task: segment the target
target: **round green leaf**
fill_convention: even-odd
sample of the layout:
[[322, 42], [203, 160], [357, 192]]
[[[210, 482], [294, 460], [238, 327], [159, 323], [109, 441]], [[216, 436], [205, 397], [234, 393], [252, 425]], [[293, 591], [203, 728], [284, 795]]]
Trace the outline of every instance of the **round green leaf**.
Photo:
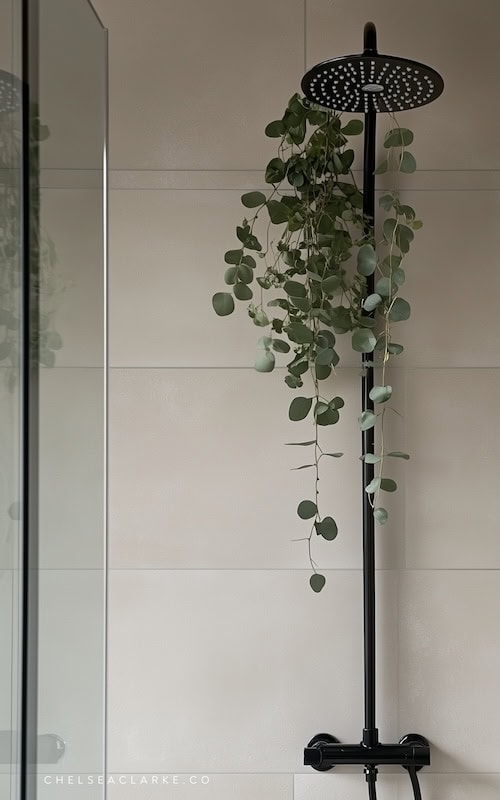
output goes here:
[[375, 251], [372, 245], [367, 243], [361, 246], [358, 251], [357, 262], [357, 271], [364, 276], [368, 276], [373, 274], [377, 265], [377, 259]]
[[337, 275], [333, 275], [328, 277], [322, 281], [321, 286], [322, 290], [327, 294], [332, 294], [340, 287], [341, 283], [341, 277]]
[[268, 212], [271, 220], [273, 224], [282, 224], [288, 221], [290, 214], [290, 212], [286, 205], [276, 200], [269, 200], [267, 203]]
[[363, 456], [361, 456], [361, 460], [368, 464], [375, 464], [380, 462], [381, 461], [381, 457], [371, 453], [368, 453]]
[[410, 317], [411, 313], [411, 308], [408, 302], [402, 298], [398, 297], [394, 300], [391, 309], [389, 313], [389, 317], [393, 322], [406, 320]]
[[373, 311], [382, 301], [382, 297], [378, 294], [375, 293], [370, 295], [364, 300], [363, 307], [367, 312]]
[[249, 286], [244, 283], [236, 283], [233, 289], [233, 293], [238, 300], [243, 301], [252, 299], [253, 293]]
[[386, 454], [390, 457], [395, 457], [407, 460], [411, 459], [410, 458], [409, 454], [399, 451], [393, 451]]
[[342, 129], [341, 127], [341, 132], [346, 136], [359, 135], [363, 132], [364, 126], [362, 121], [354, 119], [349, 121]]
[[325, 366], [319, 365], [316, 362], [315, 369], [316, 377], [319, 381], [328, 379], [331, 374], [331, 368], [329, 365]]
[[340, 416], [338, 411], [330, 406], [328, 410], [320, 414], [317, 418], [317, 424], [321, 426], [326, 426], [336, 424], [339, 420]]
[[304, 500], [299, 503], [297, 509], [297, 513], [300, 518], [304, 520], [310, 519], [316, 516], [317, 512], [317, 508], [316, 504], [312, 501], [308, 500]]
[[381, 480], [379, 477], [375, 477], [365, 488], [365, 492], [368, 494], [373, 494], [380, 488], [381, 484]]
[[286, 293], [294, 297], [306, 297], [307, 293], [306, 287], [301, 282], [295, 281], [285, 281], [283, 287]]
[[331, 541], [335, 539], [338, 533], [338, 528], [336, 523], [333, 518], [328, 516], [322, 520], [315, 523], [315, 526], [317, 534], [322, 536], [325, 540]]
[[260, 372], [269, 372], [273, 371], [275, 364], [275, 358], [272, 352], [266, 350], [258, 354], [255, 360], [255, 369]]
[[311, 587], [314, 592], [319, 593], [325, 585], [326, 581], [326, 577], [318, 573], [315, 573], [310, 577], [309, 582]]
[[284, 328], [284, 329], [291, 341], [300, 344], [311, 343], [313, 340], [313, 331], [308, 327], [302, 323], [291, 323]]
[[357, 352], [368, 353], [373, 351], [376, 343], [376, 337], [371, 329], [367, 328], [363, 328], [355, 331], [352, 335], [352, 348]]
[[241, 263], [243, 255], [243, 249], [239, 249], [237, 250], [230, 250], [225, 253], [224, 258], [225, 262], [229, 264], [233, 264], [237, 265]]
[[374, 518], [380, 525], [384, 525], [387, 521], [388, 517], [388, 512], [383, 507], [379, 507], [374, 509]]
[[224, 279], [225, 283], [229, 285], [234, 285], [237, 280], [238, 271], [238, 267], [232, 266], [225, 270]]
[[316, 365], [321, 366], [327, 366], [331, 364], [334, 357], [334, 353], [333, 349], [329, 348], [324, 349], [319, 351], [316, 357]]
[[292, 400], [289, 409], [289, 419], [293, 421], [299, 421], [306, 418], [312, 406], [312, 398], [301, 397], [297, 397]]
[[401, 158], [399, 168], [401, 172], [406, 173], [414, 173], [417, 167], [415, 158], [410, 152], [404, 151]]
[[396, 128], [388, 131], [385, 136], [384, 143], [385, 148], [408, 146], [413, 142], [413, 134], [411, 130], [404, 128]]
[[224, 292], [220, 292], [213, 295], [212, 300], [212, 304], [215, 311], [219, 316], [225, 316], [231, 314], [235, 309], [233, 297], [228, 293]]
[[375, 403], [384, 403], [391, 397], [392, 393], [392, 386], [388, 385], [384, 386], [380, 386], [376, 385], [370, 390], [369, 395], [370, 399]]
[[396, 491], [397, 487], [397, 485], [395, 481], [391, 479], [386, 478], [382, 478], [380, 482], [380, 488], [384, 491], [388, 492], [392, 492]]
[[274, 339], [272, 343], [273, 349], [277, 352], [284, 353], [288, 353], [290, 350], [290, 345], [285, 341], [278, 339]]
[[265, 135], [271, 138], [276, 138], [281, 137], [286, 133], [285, 128], [283, 120], [276, 120], [268, 124], [265, 129]]
[[374, 413], [370, 411], [364, 411], [358, 419], [358, 423], [361, 430], [367, 430], [374, 427], [376, 421], [376, 417]]
[[254, 324], [260, 327], [265, 327], [270, 324], [269, 320], [266, 314], [263, 310], [258, 310], [255, 314], [253, 320]]
[[285, 178], [287, 166], [280, 158], [273, 158], [268, 164], [266, 168], [265, 175], [265, 181], [268, 183], [272, 183], [274, 184], [279, 183]]
[[243, 194], [241, 198], [241, 201], [244, 206], [248, 208], [253, 208], [262, 205], [266, 202], [266, 196], [261, 192], [256, 191]]

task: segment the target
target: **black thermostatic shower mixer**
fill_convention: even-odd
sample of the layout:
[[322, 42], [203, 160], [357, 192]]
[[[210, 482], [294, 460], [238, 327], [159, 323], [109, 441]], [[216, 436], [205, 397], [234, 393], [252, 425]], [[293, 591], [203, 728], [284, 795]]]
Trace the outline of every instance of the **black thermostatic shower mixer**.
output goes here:
[[[364, 30], [364, 53], [336, 58], [320, 63], [307, 72], [301, 84], [305, 96], [312, 103], [332, 110], [364, 114], [365, 128], [364, 148], [363, 211], [366, 234], [373, 234], [375, 218], [375, 168], [376, 114], [380, 112], [394, 113], [420, 107], [433, 101], [442, 93], [444, 86], [441, 76], [434, 70], [418, 62], [378, 53], [375, 24], [368, 22]], [[365, 720], [361, 742], [356, 744], [342, 744], [331, 734], [321, 733], [314, 736], [304, 750], [304, 763], [319, 771], [327, 771], [338, 765], [364, 765], [370, 800], [376, 800], [377, 765], [398, 765], [408, 770], [416, 800], [422, 800], [416, 771], [430, 764], [430, 748], [426, 737], [413, 733], [407, 734], [396, 744], [380, 744], [375, 714], [375, 525], [368, 495], [363, 489], [374, 479], [374, 466], [362, 459], [364, 670], [364, 702]], [[362, 354], [362, 409], [374, 411], [374, 404], [369, 395], [374, 383], [374, 372], [370, 354]], [[362, 432], [362, 455], [374, 452], [374, 432], [373, 428]], [[374, 275], [367, 277], [367, 294], [374, 293]]]

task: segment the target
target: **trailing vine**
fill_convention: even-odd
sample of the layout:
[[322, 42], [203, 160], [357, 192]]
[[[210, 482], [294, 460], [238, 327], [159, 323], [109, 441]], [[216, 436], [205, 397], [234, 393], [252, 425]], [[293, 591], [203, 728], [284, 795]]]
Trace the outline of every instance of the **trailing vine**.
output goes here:
[[[352, 119], [343, 126], [340, 114], [319, 108], [297, 94], [292, 97], [281, 119], [273, 121], [264, 129], [267, 136], [279, 139], [278, 154], [266, 167], [265, 181], [273, 187], [267, 196], [258, 190], [242, 194], [242, 205], [253, 212], [235, 229], [240, 247], [225, 252], [225, 284], [233, 290], [215, 293], [211, 302], [219, 317], [233, 313], [236, 299], [248, 303], [247, 310], [253, 324], [267, 331], [259, 340], [255, 368], [260, 372], [272, 372], [276, 365], [276, 354], [293, 354], [287, 365], [286, 383], [293, 391], [302, 388], [308, 372], [313, 386], [307, 397], [301, 394], [292, 399], [288, 412], [290, 421], [304, 421], [312, 412], [313, 438], [287, 445], [312, 449], [312, 458], [295, 469], [313, 469], [312, 499], [301, 500], [296, 514], [311, 525], [306, 541], [311, 568], [310, 585], [318, 593], [326, 583], [311, 552], [315, 534], [329, 541], [336, 539], [338, 529], [334, 517], [320, 509], [320, 469], [323, 458], [341, 458], [342, 452], [326, 452], [321, 445], [321, 428], [337, 424], [345, 400], [330, 390], [330, 379], [341, 359], [336, 350], [337, 337], [350, 334], [352, 348], [358, 353], [374, 353], [367, 365], [377, 367], [380, 379], [370, 394], [376, 412], [363, 408], [358, 420], [361, 431], [375, 427], [380, 445], [377, 452], [361, 455], [366, 461], [377, 465], [374, 480], [366, 487], [377, 523], [382, 525], [388, 520], [388, 512], [379, 502], [381, 492], [395, 492], [396, 482], [384, 474], [387, 458], [410, 458], [406, 453], [386, 449], [384, 423], [393, 388], [385, 381], [390, 358], [402, 352], [404, 347], [393, 340], [392, 324], [410, 318], [410, 304], [398, 293], [406, 278], [402, 265], [417, 229], [422, 225], [411, 206], [402, 204], [396, 190], [384, 194], [378, 203], [385, 213], [380, 241], [376, 241], [373, 221], [362, 217], [363, 197], [353, 175], [354, 150], [349, 146], [349, 138], [363, 133], [363, 122]], [[376, 173], [393, 169], [412, 173], [416, 167], [414, 156], [406, 149], [413, 140], [413, 133], [394, 122], [383, 143], [388, 155]], [[367, 278], [374, 274], [375, 292], [367, 293]], [[256, 225], [265, 218], [264, 236], [258, 239]], [[271, 238], [272, 226], [278, 226], [278, 239]]]

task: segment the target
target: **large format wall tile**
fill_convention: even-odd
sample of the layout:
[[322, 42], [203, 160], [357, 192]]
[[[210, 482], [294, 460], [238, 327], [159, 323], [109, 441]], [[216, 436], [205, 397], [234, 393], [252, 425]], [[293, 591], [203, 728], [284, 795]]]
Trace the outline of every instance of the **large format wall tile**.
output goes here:
[[304, 62], [304, 0], [255, 0], [250, 4], [244, 0], [213, 0], [208, 4], [195, 0], [149, 0], [146, 9], [132, 0], [98, 0], [96, 6], [110, 32], [110, 99], [111, 164], [114, 169], [217, 168], [258, 168], [271, 157], [271, 149], [263, 134], [265, 124], [280, 115], [290, 96], [298, 90]]
[[[310, 771], [302, 763], [303, 748], [313, 733], [332, 728], [342, 741], [357, 741], [362, 725], [361, 573], [357, 571], [328, 571], [327, 585], [320, 596], [311, 592], [305, 571], [225, 571], [113, 570], [110, 576], [109, 666], [109, 771], [162, 772], [297, 772]], [[379, 717], [383, 739], [396, 735], [397, 680], [396, 675], [396, 574], [385, 570], [379, 577]]]
[[41, 568], [102, 568], [104, 561], [104, 528], [105, 522], [104, 499], [105, 486], [104, 443], [104, 375], [102, 369], [85, 369], [56, 368], [41, 370], [39, 390], [40, 408], [38, 424], [40, 433], [39, 464], [40, 477], [39, 484], [39, 560]]
[[[366, 800], [367, 794], [367, 786], [365, 777], [363, 773], [363, 767], [358, 767], [355, 774], [343, 774], [342, 767], [336, 767], [331, 773], [324, 775], [313, 774], [309, 775], [296, 775], [294, 800]], [[377, 782], [377, 800], [398, 800], [398, 792], [397, 776], [385, 774], [380, 771]], [[358, 736], [354, 741], [360, 741]]]
[[[102, 366], [104, 358], [103, 304], [104, 300], [104, 249], [102, 229], [102, 190], [97, 188], [44, 188], [41, 192], [41, 220], [44, 252], [41, 275], [41, 311], [50, 315], [49, 330], [55, 330], [62, 337], [62, 347], [55, 352], [57, 366]], [[51, 248], [48, 242], [52, 240], [56, 263], [51, 267], [46, 252]]]
[[[295, 510], [302, 499], [314, 498], [314, 469], [290, 471], [294, 467], [310, 463], [312, 447], [287, 447], [284, 443], [314, 439], [313, 421], [289, 422], [287, 408], [294, 395], [282, 381], [282, 374], [264, 375], [251, 370], [140, 370], [113, 370], [110, 387], [110, 562], [113, 567], [228, 567], [237, 568], [308, 567], [307, 543], [291, 541], [309, 535], [310, 524], [299, 519]], [[329, 390], [346, 398], [340, 422], [319, 432], [325, 452], [344, 452], [344, 457], [321, 459], [320, 511], [337, 519], [340, 534], [332, 543], [314, 536], [313, 556], [321, 568], [361, 567], [361, 494], [360, 435], [357, 422], [359, 410], [359, 371], [338, 370], [337, 387]], [[389, 523], [378, 531], [379, 566], [396, 566], [398, 562], [397, 537], [402, 537], [404, 489], [383, 501], [394, 514]], [[402, 450], [399, 416], [389, 413], [385, 445]], [[406, 461], [398, 474], [394, 463], [387, 474], [403, 480]]]
[[500, 370], [471, 369], [425, 370], [408, 370], [407, 378], [406, 427], [411, 460], [407, 465], [406, 519], [406, 562], [408, 567], [459, 568], [500, 567], [500, 546], [497, 501], [500, 460], [500, 432], [497, 422], [500, 387]]
[[406, 347], [399, 364], [409, 366], [476, 366], [500, 366], [500, 342], [498, 334], [498, 299], [500, 295], [500, 272], [497, 268], [497, 254], [500, 248], [500, 229], [497, 223], [500, 213], [500, 191], [421, 191], [413, 192], [409, 190], [402, 193], [402, 200], [412, 205], [425, 224], [417, 233], [407, 260], [406, 281], [400, 293], [411, 302], [412, 314], [409, 320], [401, 325], [401, 340]]
[[177, 800], [202, 800], [232, 800], [236, 796], [241, 800], [253, 800], [257, 797], [261, 800], [293, 800], [293, 775], [285, 774], [209, 774], [202, 775], [176, 774], [162, 774], [130, 775], [110, 775], [109, 780], [115, 783], [108, 783], [107, 794], [108, 800], [162, 800], [167, 793], [174, 792]]
[[498, 609], [500, 601], [500, 571], [473, 571], [432, 570], [403, 572], [400, 579], [399, 688], [400, 724], [403, 729], [423, 733], [432, 743], [432, 772], [486, 772], [497, 766], [500, 743], [500, 728], [496, 704], [500, 666], [500, 641], [498, 631]]
[[[166, 190], [115, 190], [111, 195], [110, 236], [111, 246], [110, 293], [110, 363], [114, 366], [253, 366], [256, 354], [256, 342], [266, 331], [252, 324], [247, 314], [247, 303], [237, 301], [234, 315], [222, 318], [216, 316], [211, 301], [214, 292], [228, 290], [224, 282], [224, 252], [239, 246], [234, 230], [248, 212], [240, 203], [240, 195], [250, 187], [242, 186], [241, 191], [218, 189], [200, 191]], [[352, 351], [346, 337], [338, 336], [343, 365], [359, 365], [359, 355]], [[257, 229], [264, 243], [267, 224]], [[259, 302], [259, 287], [253, 283], [255, 298]], [[257, 274], [263, 274], [258, 258]], [[272, 309], [281, 318], [282, 311]]]
[[[419, 780], [425, 800], [471, 800], [496, 800], [500, 795], [500, 773], [468, 774], [461, 773], [440, 775], [430, 773], [425, 769], [419, 773]], [[399, 789], [398, 800], [413, 800], [414, 796], [408, 776], [400, 776], [399, 781]], [[491, 765], [495, 767], [496, 763]]]
[[[398, 0], [360, 0], [354, 4], [349, 0], [307, 0], [307, 61], [309, 66], [325, 59], [363, 51], [363, 25], [370, 19], [378, 26], [378, 51], [423, 62], [439, 71], [445, 82], [445, 90], [442, 96], [429, 106], [400, 114], [399, 123], [415, 130], [416, 140], [414, 149], [423, 169], [499, 169], [500, 161], [497, 143], [500, 136], [500, 117], [486, 116], [497, 89], [496, 81], [500, 63], [500, 58], [496, 44], [498, 32], [498, 8], [488, 0], [479, 0], [473, 5], [465, 0], [424, 0], [418, 3], [405, 3], [403, 7]], [[379, 122], [383, 129], [391, 122], [382, 114]]]
[[56, 765], [39, 764], [40, 774], [99, 773], [103, 771], [104, 745], [104, 626], [105, 622], [104, 575], [102, 570], [40, 570], [39, 583], [38, 730], [40, 734], [57, 734], [64, 740], [66, 747], [64, 755]]

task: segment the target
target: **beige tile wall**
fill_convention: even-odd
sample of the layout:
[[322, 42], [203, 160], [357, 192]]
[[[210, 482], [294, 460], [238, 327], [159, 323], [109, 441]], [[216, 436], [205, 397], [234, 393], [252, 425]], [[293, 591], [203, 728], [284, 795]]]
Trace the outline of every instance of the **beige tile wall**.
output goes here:
[[[363, 776], [345, 771], [320, 776], [301, 766], [301, 750], [311, 734], [326, 728], [345, 741], [359, 739], [362, 726], [360, 520], [355, 413], [351, 411], [331, 437], [346, 454], [344, 464], [329, 464], [325, 492], [342, 522], [342, 535], [317, 553], [329, 582], [319, 597], [308, 590], [306, 568], [294, 506], [303, 491], [303, 474], [289, 472], [296, 455], [282, 445], [296, 429], [285, 418], [288, 391], [278, 378], [252, 372], [255, 335], [241, 313], [223, 321], [212, 314], [209, 297], [222, 282], [222, 253], [231, 246], [240, 217], [239, 193], [262, 186], [262, 169], [274, 147], [263, 135], [264, 124], [278, 115], [307, 67], [319, 60], [361, 49], [363, 23], [371, 18], [378, 25], [380, 50], [428, 62], [442, 72], [447, 88], [437, 103], [403, 118], [413, 130], [420, 171], [401, 185], [425, 222], [408, 263], [407, 293], [414, 311], [401, 336], [408, 348], [392, 381], [398, 387], [402, 420], [392, 426], [399, 450], [407, 446], [413, 459], [401, 466], [403, 489], [393, 500], [393, 525], [378, 534], [379, 726], [386, 742], [414, 729], [431, 737], [434, 760], [422, 779], [425, 800], [493, 800], [500, 792], [498, 703], [500, 571], [497, 501], [500, 340], [498, 332], [500, 183], [498, 91], [500, 9], [490, 0], [465, 1], [337, 0], [146, 0], [96, 0], [96, 5], [111, 33], [111, 317], [109, 770], [133, 773], [208, 772], [212, 782], [205, 792], [185, 785], [182, 796], [306, 799], [366, 797]], [[386, 773], [379, 782], [381, 800], [410, 798], [408, 778]], [[344, 391], [354, 401], [358, 390], [355, 360], [338, 377]], [[116, 786], [111, 798], [156, 798], [160, 790]]]

